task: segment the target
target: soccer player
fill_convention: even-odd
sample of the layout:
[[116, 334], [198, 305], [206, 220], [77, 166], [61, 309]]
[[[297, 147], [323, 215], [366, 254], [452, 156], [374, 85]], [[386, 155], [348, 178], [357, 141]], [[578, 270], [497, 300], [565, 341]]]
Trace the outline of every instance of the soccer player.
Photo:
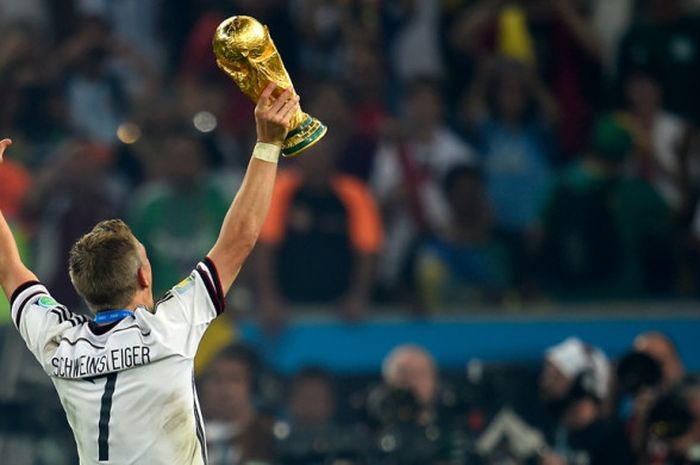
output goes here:
[[[258, 140], [243, 183], [226, 216], [218, 239], [209, 253], [186, 278], [154, 304], [151, 269], [145, 249], [120, 219], [101, 222], [73, 246], [69, 261], [70, 278], [75, 288], [95, 315], [94, 320], [75, 314], [54, 300], [48, 291], [22, 263], [8, 225], [0, 211], [0, 285], [7, 296], [11, 296], [11, 312], [13, 321], [30, 350], [53, 381], [75, 437], [81, 464], [204, 465], [207, 461], [202, 420], [193, 380], [193, 361], [199, 342], [209, 323], [224, 310], [224, 298], [256, 241], [270, 204], [280, 150], [299, 100], [292, 90], [285, 90], [275, 99], [276, 85], [271, 82], [257, 101], [255, 115]], [[11, 140], [5, 139], [0, 142], [0, 161]]]

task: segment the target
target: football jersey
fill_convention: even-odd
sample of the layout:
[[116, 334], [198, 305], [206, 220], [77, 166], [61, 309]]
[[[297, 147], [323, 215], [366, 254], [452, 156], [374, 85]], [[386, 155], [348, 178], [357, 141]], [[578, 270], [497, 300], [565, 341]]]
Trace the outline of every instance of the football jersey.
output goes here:
[[64, 306], [56, 302], [41, 283], [31, 281], [19, 287], [12, 296], [12, 318], [25, 342], [55, 385], [76, 442], [81, 465], [121, 465], [134, 464], [163, 465], [203, 465], [207, 463], [203, 424], [194, 383], [193, 361], [199, 343], [209, 323], [224, 310], [224, 298], [218, 274], [213, 263], [207, 258], [198, 264], [188, 277], [170, 290], [150, 311], [145, 308], [137, 308], [131, 315], [104, 326], [97, 326], [91, 319], [71, 312]]

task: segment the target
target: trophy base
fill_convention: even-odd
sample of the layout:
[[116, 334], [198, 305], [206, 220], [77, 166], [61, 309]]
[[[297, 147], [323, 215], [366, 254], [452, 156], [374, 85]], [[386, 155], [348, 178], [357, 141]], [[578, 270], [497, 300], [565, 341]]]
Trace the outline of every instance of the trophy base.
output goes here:
[[327, 127], [317, 119], [308, 115], [302, 124], [290, 131], [283, 144], [282, 151], [282, 155], [287, 158], [295, 157], [305, 150], [311, 147], [324, 137], [327, 131]]

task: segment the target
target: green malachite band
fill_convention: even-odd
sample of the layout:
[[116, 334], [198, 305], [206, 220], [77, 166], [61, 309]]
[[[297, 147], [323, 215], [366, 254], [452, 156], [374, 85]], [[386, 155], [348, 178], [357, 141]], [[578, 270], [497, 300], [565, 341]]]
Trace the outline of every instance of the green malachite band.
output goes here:
[[320, 125], [318, 129], [312, 134], [300, 143], [294, 146], [282, 150], [283, 156], [288, 157], [293, 157], [294, 155], [317, 142], [325, 133], [328, 128], [324, 125]]
[[305, 129], [310, 125], [313, 123], [313, 118], [309, 116], [302, 124], [288, 133], [287, 138], [289, 138], [293, 137], [298, 134]]

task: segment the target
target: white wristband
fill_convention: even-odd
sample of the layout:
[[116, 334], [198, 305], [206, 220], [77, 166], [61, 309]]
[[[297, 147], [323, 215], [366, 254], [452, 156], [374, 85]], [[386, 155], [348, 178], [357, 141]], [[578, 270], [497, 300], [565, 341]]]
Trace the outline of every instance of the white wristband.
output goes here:
[[281, 148], [277, 145], [269, 143], [261, 142], [257, 142], [254, 149], [252, 156], [263, 161], [269, 162], [277, 164], [281, 152]]

